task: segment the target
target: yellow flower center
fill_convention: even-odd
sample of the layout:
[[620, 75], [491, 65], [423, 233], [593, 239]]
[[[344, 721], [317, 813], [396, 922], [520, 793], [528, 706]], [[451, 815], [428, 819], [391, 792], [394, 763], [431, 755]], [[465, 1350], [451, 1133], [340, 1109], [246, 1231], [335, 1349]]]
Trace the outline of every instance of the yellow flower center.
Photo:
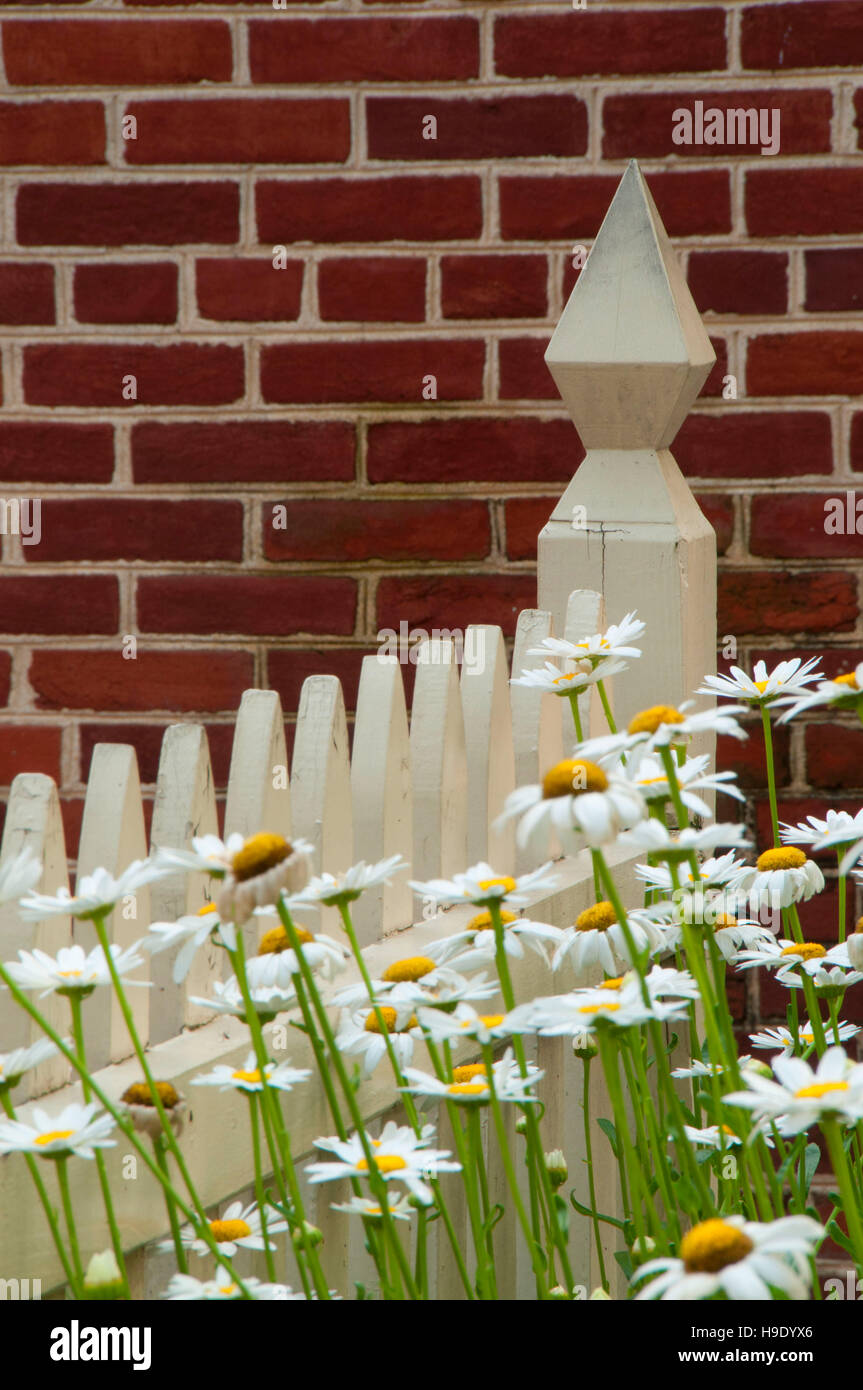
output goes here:
[[617, 921], [615, 909], [610, 901], [600, 901], [582, 912], [578, 917], [575, 924], [577, 931], [605, 931]]
[[[145, 1082], [131, 1084], [121, 1096], [121, 1102], [132, 1105], [149, 1106], [155, 1108], [149, 1087]], [[179, 1103], [180, 1096], [172, 1084], [164, 1081], [156, 1081], [154, 1085], [164, 1109], [171, 1109]]]
[[718, 932], [722, 930], [732, 928], [737, 926], [737, 919], [733, 915], [725, 914], [719, 914], [716, 919], [714, 926], [714, 931]]
[[721, 1127], [723, 1133], [728, 1136], [735, 1138], [737, 1137], [734, 1132], [727, 1124], [723, 1124]]
[[[477, 1022], [490, 1029], [498, 1026], [503, 1022], [504, 1014], [496, 1014], [494, 1015], [484, 1015], [478, 1016]], [[469, 1019], [461, 1024], [463, 1030], [473, 1026], [473, 1021]]]
[[435, 962], [426, 957], [417, 956], [400, 960], [392, 963], [383, 971], [382, 979], [389, 982], [415, 982], [436, 969]]
[[235, 1080], [248, 1083], [261, 1083], [261, 1074], [259, 1069], [251, 1071], [239, 1070], [232, 1072], [232, 1079]]
[[208, 902], [198, 909], [197, 915], [202, 917], [211, 914], [215, 914], [217, 910], [215, 903]]
[[218, 1291], [224, 1296], [229, 1297], [238, 1291], [238, 1285], [232, 1283], [222, 1285], [218, 1285]]
[[513, 892], [516, 888], [516, 880], [512, 877], [506, 876], [479, 881], [479, 888], [484, 891], [497, 886], [502, 886], [506, 892]]
[[79, 978], [84, 973], [80, 970], [67, 970], [65, 971], [59, 971], [58, 974], [61, 978]]
[[857, 919], [854, 930], [855, 934], [859, 933], [863, 934], [863, 915]]
[[486, 1094], [488, 1091], [488, 1086], [481, 1083], [453, 1083], [448, 1086], [448, 1093], [456, 1095], [473, 1095]]
[[[274, 953], [281, 953], [286, 950], [290, 949], [290, 941], [285, 927], [280, 924], [265, 933], [260, 942], [257, 953], [259, 956]], [[302, 945], [314, 941], [313, 934], [300, 927], [295, 927], [297, 938]]]
[[[493, 924], [490, 911], [484, 910], [470, 919], [465, 930], [474, 932], [491, 928]], [[500, 912], [501, 921], [505, 925], [518, 920], [517, 915], [502, 908]]]
[[796, 1099], [819, 1099], [829, 1093], [840, 1091], [848, 1091], [850, 1085], [844, 1081], [828, 1081], [815, 1083], [797, 1090], [794, 1094]]
[[757, 859], [757, 869], [762, 872], [795, 868], [801, 868], [806, 862], [806, 854], [798, 848], [793, 846], [785, 846], [766, 850]]
[[72, 1130], [54, 1131], [47, 1132], [36, 1137], [34, 1141], [37, 1145], [43, 1146], [55, 1141], [69, 1138], [75, 1132]]
[[[382, 1173], [394, 1172], [406, 1169], [408, 1165], [405, 1159], [400, 1155], [378, 1155], [373, 1157], [373, 1162], [377, 1170]], [[366, 1158], [360, 1158], [357, 1162], [357, 1169], [364, 1172], [369, 1170]]]
[[558, 763], [545, 774], [542, 785], [544, 799], [551, 799], [558, 796], [578, 794], [586, 791], [602, 792], [608, 789], [608, 781], [605, 773], [597, 764], [584, 760], [573, 760], [569, 759]]
[[453, 1079], [454, 1083], [462, 1083], [470, 1081], [477, 1077], [486, 1075], [486, 1069], [484, 1063], [457, 1065], [453, 1070]]
[[[769, 679], [758, 681], [753, 681], [753, 684], [759, 693], [763, 693], [769, 684]], [[781, 681], [776, 683], [781, 684]]]
[[236, 1219], [232, 1220], [214, 1220], [209, 1223], [211, 1233], [215, 1241], [219, 1243], [235, 1241], [251, 1235], [251, 1228], [244, 1220]]
[[601, 982], [599, 989], [616, 990], [620, 988], [623, 982], [624, 977], [622, 975], [621, 977], [609, 978]]
[[395, 1028], [397, 1017], [396, 1009], [390, 1006], [381, 1006], [379, 1012], [384, 1025], [382, 1030], [377, 1014], [373, 1010], [367, 1015], [364, 1025], [364, 1030], [373, 1033], [392, 1032]]
[[552, 684], [556, 685], [568, 685], [574, 682], [584, 682], [584, 674], [580, 672], [570, 672], [553, 679]]
[[631, 721], [628, 727], [628, 733], [633, 734], [646, 732], [652, 734], [656, 733], [662, 724], [680, 724], [684, 722], [684, 717], [676, 708], [666, 705], [657, 705], [639, 712]]
[[234, 855], [232, 861], [232, 871], [236, 881], [246, 881], [271, 869], [290, 856], [293, 847], [282, 835], [266, 832], [262, 832], [247, 839], [242, 847]]
[[826, 956], [826, 949], [820, 943], [810, 942], [794, 943], [781, 949], [781, 956], [795, 956], [804, 960], [817, 959]]
[[856, 676], [856, 672], [850, 672], [838, 676], [834, 678], [834, 683], [846, 685], [855, 690], [859, 688], [857, 684]]
[[578, 1011], [584, 1014], [597, 1014], [601, 1012], [616, 1011], [620, 1009], [620, 1004], [612, 1002], [607, 1003], [586, 1005], [580, 1007]]
[[693, 1227], [681, 1240], [679, 1253], [688, 1273], [716, 1273], [724, 1268], [745, 1258], [754, 1248], [752, 1240], [742, 1231], [719, 1218], [711, 1218]]

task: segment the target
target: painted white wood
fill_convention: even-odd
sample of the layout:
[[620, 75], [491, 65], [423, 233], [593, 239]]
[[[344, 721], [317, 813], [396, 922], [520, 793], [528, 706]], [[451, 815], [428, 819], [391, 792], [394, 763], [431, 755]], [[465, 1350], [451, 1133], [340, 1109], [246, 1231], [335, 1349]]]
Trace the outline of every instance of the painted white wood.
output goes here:
[[[13, 858], [27, 845], [43, 863], [43, 873], [35, 891], [51, 895], [69, 887], [64, 833], [57, 790], [51, 778], [42, 774], [26, 773], [16, 775], [11, 786], [4, 827], [0, 862]], [[0, 930], [4, 960], [17, 960], [17, 951], [39, 949], [53, 955], [61, 948], [72, 944], [71, 918], [67, 916], [49, 917], [36, 924], [23, 923], [14, 903], [0, 907]], [[0, 1050], [5, 1051], [37, 1041], [41, 1034], [12, 1000], [0, 995]], [[28, 1094], [39, 1095], [65, 1083], [69, 1068], [62, 1058], [52, 1058], [42, 1064], [25, 1078], [16, 1094], [16, 1101]], [[39, 1005], [47, 1020], [65, 1036], [69, 1034], [69, 1009], [65, 1000], [48, 995]]]
[[463, 664], [460, 684], [468, 775], [467, 859], [470, 864], [485, 860], [503, 873], [509, 873], [514, 865], [514, 823], [510, 820], [497, 829], [494, 824], [515, 784], [512, 719], [509, 684], [509, 667], [503, 635], [499, 626], [477, 625], [468, 629], [465, 644], [476, 656], [474, 664]]
[[[314, 872], [340, 873], [354, 863], [351, 783], [347, 726], [342, 688], [337, 678], [329, 675], [307, 677], [302, 688], [295, 737], [291, 778], [291, 789], [295, 835], [312, 844]], [[340, 932], [339, 917], [335, 908], [305, 910], [301, 919], [310, 923], [317, 918], [325, 931]]]
[[[539, 783], [547, 771], [563, 758], [563, 718], [566, 701], [552, 697], [537, 689], [511, 684], [510, 688], [515, 766], [515, 783], [517, 787]], [[519, 613], [512, 663], [512, 677], [518, 678], [526, 671], [543, 668], [546, 660], [552, 660], [551, 653], [546, 657], [536, 652], [545, 638], [554, 635], [551, 614], [534, 608]], [[539, 866], [544, 857], [534, 851], [515, 845], [515, 867], [517, 873], [523, 873]]]
[[[421, 644], [418, 657], [410, 729], [410, 748], [412, 776], [414, 842], [412, 871], [415, 878], [424, 880], [461, 871], [467, 867], [467, 795], [468, 789], [464, 724], [453, 642], [448, 639], [430, 639]], [[421, 916], [425, 907], [418, 899], [416, 913]]]
[[[169, 726], [163, 739], [152, 820], [151, 847], [189, 848], [194, 837], [217, 833], [218, 825], [213, 781], [206, 731], [200, 726], [189, 723]], [[173, 983], [174, 949], [153, 955], [151, 968], [150, 1039], [159, 1043], [177, 1034], [184, 1027], [202, 1023], [210, 1013], [189, 1001], [190, 996], [208, 997], [212, 981], [224, 977], [227, 962], [224, 952], [208, 943], [197, 952], [184, 986]], [[184, 915], [197, 912], [210, 899], [209, 880], [205, 874], [179, 872], [153, 882], [150, 895], [153, 920], [172, 922]]]
[[[133, 861], [147, 859], [148, 851], [136, 753], [132, 745], [101, 743], [94, 747], [89, 773], [77, 862], [77, 883], [100, 866], [117, 878]], [[132, 1048], [114, 989], [99, 989], [84, 1004], [83, 1013], [88, 1061], [94, 1070], [132, 1054]], [[125, 949], [146, 935], [151, 918], [149, 888], [146, 884], [135, 894], [119, 902], [107, 923], [109, 939]], [[129, 986], [127, 997], [139, 1036], [147, 1038], [150, 988]], [[89, 951], [98, 943], [94, 925], [82, 921], [73, 924], [73, 938]], [[131, 979], [149, 980], [147, 957]]]
[[233, 742], [225, 811], [225, 836], [238, 832], [247, 838], [261, 831], [275, 832], [289, 839], [292, 827], [290, 789], [283, 714], [279, 697], [276, 691], [251, 689], [244, 692], [237, 717]]
[[[603, 595], [595, 590], [575, 590], [570, 594], [567, 604], [564, 637], [569, 641], [577, 643], [604, 630], [607, 625]], [[608, 729], [598, 692], [595, 686], [588, 688], [578, 699], [579, 714], [585, 739], [607, 733]], [[572, 713], [571, 701], [567, 700], [564, 715], [565, 733], [575, 741], [575, 729]], [[612, 682], [605, 682], [606, 692], [610, 699]], [[563, 669], [571, 670], [574, 663], [566, 662]]]
[[[413, 820], [411, 790], [410, 742], [401, 665], [371, 655], [364, 658], [356, 708], [351, 769], [355, 857], [371, 864], [399, 852], [409, 863], [413, 848]], [[395, 873], [392, 883], [368, 890], [353, 906], [353, 920], [362, 944], [378, 939], [384, 932], [405, 927], [412, 921], [413, 895], [409, 885], [410, 871]]]

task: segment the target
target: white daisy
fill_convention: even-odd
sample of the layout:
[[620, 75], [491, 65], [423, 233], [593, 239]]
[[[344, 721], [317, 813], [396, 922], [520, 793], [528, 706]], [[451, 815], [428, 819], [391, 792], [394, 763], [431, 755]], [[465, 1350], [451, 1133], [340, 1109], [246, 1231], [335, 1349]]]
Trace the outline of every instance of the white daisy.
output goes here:
[[627, 644], [642, 636], [645, 630], [645, 622], [636, 618], [636, 610], [623, 617], [620, 623], [610, 625], [604, 633], [598, 633], [575, 642], [553, 637], [543, 638], [540, 647], [528, 649], [528, 655], [543, 655], [547, 653], [574, 659], [589, 658], [603, 663], [602, 669], [606, 669], [605, 664], [610, 657], [626, 657], [637, 658], [641, 656], [641, 649]]
[[748, 899], [751, 910], [755, 912], [764, 907], [774, 910], [787, 907], [796, 902], [806, 901], [825, 887], [822, 871], [814, 861], [808, 859], [802, 850], [790, 845], [766, 850], [759, 856], [755, 867], [750, 866], [740, 871], [733, 884], [734, 893], [741, 902]]
[[[256, 954], [247, 960], [247, 971], [250, 984], [291, 987], [293, 977], [301, 973], [301, 967], [294, 950], [290, 947], [288, 935], [281, 922], [263, 935]], [[296, 925], [295, 929], [303, 960], [313, 973], [319, 973], [325, 980], [331, 980], [345, 969], [351, 954], [346, 946], [323, 933], [314, 934]]]
[[739, 951], [736, 968], [744, 970], [762, 966], [776, 970], [778, 979], [785, 981], [787, 977], [802, 971], [814, 978], [822, 971], [832, 966], [848, 970], [852, 969], [843, 944], [828, 948], [817, 942], [799, 942], [786, 938], [776, 939], [769, 935], [756, 949]]
[[[395, 975], [372, 981], [372, 998], [379, 1003], [390, 1004], [397, 1007], [410, 1005], [412, 1011], [418, 1006], [447, 1008], [459, 1002], [481, 1001], [492, 997], [498, 993], [499, 985], [496, 979], [487, 980], [484, 972], [469, 979], [449, 966], [437, 966], [429, 957], [417, 957], [394, 963], [399, 970], [413, 966], [418, 970], [423, 964], [429, 968], [422, 975], [412, 980]], [[332, 1005], [354, 1007], [360, 1005], [369, 1006], [369, 995], [364, 982], [360, 981], [337, 992], [331, 999]]]
[[[511, 1011], [506, 1020], [511, 1032], [536, 1032], [545, 1036], [590, 1034], [603, 1024], [623, 1028], [644, 1023], [651, 1019], [664, 1020], [688, 1017], [688, 1007], [684, 1000], [697, 998], [697, 986], [692, 976], [685, 972], [655, 966], [646, 977], [649, 1003], [645, 1002], [638, 977], [632, 971], [621, 977], [606, 980], [598, 988], [573, 991], [569, 994], [536, 999]], [[667, 1001], [666, 995], [679, 996]]]
[[859, 709], [863, 695], [863, 663], [859, 663], [855, 670], [831, 679], [820, 681], [815, 691], [808, 691], [801, 697], [794, 700], [781, 700], [780, 703], [789, 705], [780, 718], [779, 723], [786, 723], [800, 713], [821, 706], [831, 706], [843, 709]]
[[694, 1144], [718, 1150], [739, 1146], [744, 1142], [728, 1126], [715, 1124], [707, 1127], [697, 1128], [687, 1125], [682, 1126], [686, 1137]]
[[487, 1044], [497, 1039], [507, 1037], [511, 1031], [502, 1013], [478, 1014], [469, 1003], [464, 1002], [458, 1004], [452, 1012], [423, 1008], [417, 1009], [417, 1018], [422, 1029], [434, 1042], [467, 1040], [474, 1039], [482, 1044]]
[[[194, 1077], [191, 1084], [197, 1085], [218, 1086], [222, 1091], [229, 1090], [241, 1091], [248, 1094], [260, 1092], [263, 1088], [261, 1074], [254, 1053], [249, 1053], [243, 1066], [235, 1068], [228, 1065], [217, 1065], [211, 1072]], [[296, 1085], [306, 1080], [313, 1074], [311, 1070], [291, 1068], [287, 1060], [278, 1064], [272, 1061], [268, 1062], [264, 1069], [268, 1088], [290, 1091]]]
[[[359, 1056], [362, 1060], [362, 1071], [365, 1078], [371, 1076], [378, 1065], [388, 1055], [387, 1040], [390, 1045], [402, 1070], [412, 1061], [416, 1039], [421, 1037], [411, 1002], [394, 1008], [392, 1002], [378, 1006], [378, 1011], [369, 1007], [353, 1014], [346, 1010], [342, 1011], [335, 1041], [339, 1051], [347, 1055]], [[382, 1016], [386, 1032], [382, 1032], [377, 1013]]]
[[[30, 1046], [17, 1049], [5, 1054], [0, 1054], [0, 1091], [11, 1089], [19, 1083], [24, 1074], [58, 1052], [56, 1045], [48, 1038], [38, 1040]], [[66, 1046], [71, 1046], [70, 1039], [65, 1039]]]
[[214, 833], [192, 838], [191, 849], [175, 849], [161, 846], [157, 851], [156, 861], [172, 871], [179, 869], [204, 872], [214, 879], [222, 879], [229, 872], [234, 855], [243, 847], [244, 837], [235, 832], [224, 841]]
[[[733, 771], [709, 773], [710, 755], [705, 754], [695, 757], [688, 757], [675, 769], [682, 802], [693, 814], [708, 818], [712, 816], [711, 806], [698, 795], [698, 791], [722, 791], [742, 801], [746, 798], [733, 783], [736, 775]], [[619, 755], [613, 755], [616, 763], [610, 770], [622, 773], [637, 787], [647, 802], [666, 802], [672, 797], [666, 771], [659, 756], [641, 744], [631, 751], [624, 766], [619, 759]]]
[[0, 1120], [0, 1154], [20, 1152], [51, 1159], [66, 1158], [73, 1155], [92, 1160], [96, 1148], [114, 1147], [115, 1141], [109, 1137], [115, 1126], [111, 1114], [100, 1113], [98, 1104], [71, 1103], [54, 1116], [41, 1108], [34, 1108], [31, 1115], [31, 1123], [6, 1119]]
[[[486, 1068], [483, 1063], [454, 1068], [453, 1080], [447, 1083], [434, 1076], [413, 1068], [405, 1069], [404, 1075], [411, 1084], [402, 1089], [416, 1096], [426, 1096], [434, 1099], [462, 1104], [488, 1104], [491, 1095]], [[503, 1058], [493, 1064], [492, 1077], [497, 1100], [521, 1104], [538, 1102], [539, 1098], [530, 1090], [545, 1074], [531, 1063], [527, 1063], [527, 1077], [523, 1076], [511, 1050], [507, 1049]]]
[[632, 1283], [637, 1284], [650, 1275], [658, 1275], [637, 1294], [637, 1299], [690, 1301], [723, 1296], [728, 1300], [769, 1301], [774, 1297], [774, 1290], [797, 1302], [809, 1297], [812, 1277], [808, 1262], [825, 1233], [824, 1228], [808, 1216], [788, 1216], [768, 1223], [748, 1222], [738, 1215], [711, 1218], [694, 1226], [680, 1241], [678, 1258], [664, 1257], [650, 1261], [636, 1269]]
[[410, 881], [410, 886], [418, 893], [439, 905], [456, 905], [470, 903], [481, 908], [489, 908], [490, 904], [525, 907], [538, 892], [553, 888], [557, 883], [557, 876], [549, 871], [550, 861], [526, 874], [516, 877], [498, 874], [488, 863], [480, 862], [463, 873], [455, 874], [452, 879], [434, 879], [426, 881]]
[[[288, 1231], [288, 1224], [274, 1208], [267, 1206], [265, 1214], [267, 1234], [265, 1239], [263, 1229], [261, 1211], [255, 1202], [244, 1208], [242, 1201], [235, 1201], [228, 1206], [222, 1216], [208, 1222], [209, 1232], [219, 1249], [219, 1253], [228, 1258], [233, 1257], [239, 1249], [263, 1250], [268, 1247], [273, 1248], [272, 1237]], [[180, 1231], [180, 1238], [184, 1247], [202, 1257], [212, 1254], [210, 1246], [192, 1226], [183, 1226]], [[175, 1248], [172, 1239], [165, 1239], [156, 1244], [159, 1251], [171, 1251]]]
[[164, 876], [168, 870], [152, 860], [135, 860], [116, 879], [104, 868], [97, 868], [92, 874], [82, 877], [73, 896], [66, 887], [60, 888], [55, 895], [31, 893], [21, 900], [19, 911], [24, 921], [37, 922], [49, 917], [70, 915], [81, 920], [89, 920], [111, 909], [122, 898], [135, 895], [140, 888]]
[[[598, 965], [609, 975], [615, 975], [621, 968], [633, 965], [625, 934], [611, 902], [601, 901], [584, 910], [577, 918], [575, 924], [564, 931], [552, 961], [553, 970], [558, 970], [565, 960], [569, 960], [578, 974], [594, 965]], [[648, 948], [653, 949], [662, 943], [661, 933], [649, 919], [638, 914], [627, 914], [628, 930], [640, 955]]]
[[[797, 1028], [795, 1037], [785, 1026], [764, 1029], [757, 1033], [750, 1035], [750, 1040], [754, 1047], [767, 1050], [781, 1050], [787, 1055], [813, 1047], [815, 1043], [815, 1033], [812, 1024], [808, 1020]], [[844, 1022], [839, 1022], [839, 1042], [848, 1041], [860, 1032], [860, 1027]], [[830, 1041], [836, 1041], [833, 1024], [824, 1024], [824, 1030]]]
[[[236, 976], [225, 982], [216, 980], [212, 982], [213, 998], [191, 996], [189, 1001], [218, 1014], [228, 1014], [241, 1018], [245, 1018], [245, 1005]], [[258, 1015], [265, 1020], [294, 1007], [297, 1001], [295, 992], [291, 989], [274, 986], [250, 987], [250, 997]]]
[[[354, 1196], [346, 1203], [330, 1203], [332, 1209], [375, 1221], [383, 1221], [383, 1212], [379, 1203], [373, 1199]], [[393, 1200], [388, 1197], [387, 1210], [393, 1218], [409, 1222], [415, 1214], [417, 1209], [408, 1194], [402, 1194]]]
[[754, 705], [766, 705], [775, 701], [780, 697], [795, 697], [806, 692], [811, 682], [822, 679], [822, 673], [814, 670], [821, 658], [815, 657], [803, 662], [800, 657], [780, 662], [768, 673], [766, 664], [762, 659], [756, 663], [752, 678], [738, 666], [732, 666], [728, 675], [706, 675], [703, 684], [695, 693], [747, 701]]
[[142, 939], [141, 946], [152, 954], [157, 954], [182, 943], [174, 961], [172, 973], [175, 983], [182, 983], [188, 974], [197, 951], [208, 939], [232, 951], [236, 950], [236, 931], [233, 923], [221, 921], [215, 903], [206, 903], [195, 913], [185, 915], [173, 922], [155, 922], [150, 925], [148, 937]]
[[[496, 949], [496, 940], [489, 910], [484, 910], [471, 919], [464, 931], [432, 943], [426, 948], [430, 957], [443, 963], [457, 964], [461, 971], [494, 964]], [[500, 915], [504, 926], [503, 943], [505, 954], [520, 961], [525, 955], [524, 946], [528, 947], [548, 965], [548, 947], [558, 943], [562, 934], [561, 929], [546, 923], [537, 923], [503, 909]]]
[[795, 826], [780, 822], [780, 835], [784, 844], [807, 844], [818, 850], [847, 848], [863, 836], [863, 809], [852, 816], [848, 811], [828, 809], [824, 820], [811, 815]]
[[777, 1081], [768, 1080], [754, 1071], [747, 1071], [744, 1077], [748, 1090], [727, 1094], [723, 1099], [726, 1104], [751, 1110], [760, 1119], [774, 1120], [780, 1133], [787, 1136], [801, 1133], [824, 1117], [849, 1125], [863, 1118], [863, 1064], [853, 1063], [841, 1046], [832, 1046], [820, 1058], [814, 1071], [803, 1058], [780, 1054], [771, 1061]]
[[0, 904], [18, 900], [23, 895], [27, 893], [35, 886], [42, 874], [42, 865], [29, 846], [25, 846], [16, 856], [8, 860], [0, 866]]
[[[214, 1279], [203, 1281], [190, 1275], [176, 1274], [172, 1277], [162, 1297], [166, 1299], [185, 1301], [234, 1301], [243, 1299], [243, 1293], [239, 1285], [233, 1282], [227, 1272], [220, 1272]], [[243, 1283], [247, 1292], [253, 1300], [280, 1301], [305, 1301], [305, 1294], [292, 1292], [290, 1286], [265, 1283], [253, 1276], [243, 1276]]]
[[357, 899], [367, 888], [390, 883], [392, 875], [408, 867], [407, 863], [399, 853], [371, 865], [360, 861], [341, 874], [324, 873], [311, 879], [304, 889], [290, 899], [291, 906], [318, 903], [335, 907], [341, 902], [346, 903]]
[[643, 819], [647, 812], [646, 804], [639, 790], [624, 777], [606, 773], [598, 764], [582, 758], [563, 760], [548, 771], [541, 784], [521, 786], [508, 796], [503, 811], [496, 824], [502, 824], [515, 817], [519, 818], [516, 836], [519, 847], [545, 853], [554, 835], [566, 853], [576, 853], [586, 842], [591, 848], [614, 843], [621, 831], [627, 830]]
[[[425, 1180], [440, 1173], [461, 1171], [461, 1165], [451, 1160], [449, 1151], [429, 1148], [435, 1127], [425, 1125], [419, 1138], [410, 1127], [397, 1125], [391, 1121], [384, 1126], [379, 1139], [370, 1141], [377, 1175], [385, 1181], [401, 1181], [421, 1204], [428, 1205], [433, 1199], [433, 1192]], [[359, 1135], [355, 1134], [345, 1141], [332, 1137], [317, 1139], [314, 1146], [335, 1153], [336, 1162], [320, 1162], [307, 1165], [305, 1170], [311, 1184], [349, 1177], [367, 1177], [369, 1170]]]
[[721, 845], [741, 847], [750, 843], [746, 836], [745, 824], [715, 823], [696, 829], [688, 826], [679, 831], [672, 832], [665, 823], [653, 818], [641, 822], [621, 837], [621, 845], [640, 847], [657, 858], [679, 863], [688, 860], [692, 852], [709, 851]]
[[[689, 1066], [674, 1069], [670, 1074], [676, 1079], [696, 1079], [707, 1078], [724, 1074], [727, 1069], [720, 1063], [705, 1063], [699, 1059], [693, 1059]], [[737, 1061], [741, 1068], [751, 1063], [752, 1059], [748, 1056], [740, 1056]]]
[[[98, 986], [111, 986], [112, 980], [107, 960], [101, 946], [96, 946], [88, 955], [79, 944], [59, 949], [55, 958], [37, 948], [30, 952], [19, 950], [19, 962], [7, 962], [4, 967], [14, 982], [23, 990], [41, 989], [40, 998], [52, 993], [65, 996], [73, 994], [88, 995]], [[137, 942], [125, 949], [115, 943], [110, 944], [111, 958], [118, 975], [126, 984], [149, 986], [149, 981], [129, 980], [128, 975], [144, 963], [144, 957], [138, 953], [141, 943]]]
[[[691, 919], [696, 926], [705, 926], [712, 931], [717, 947], [726, 963], [737, 963], [740, 951], [744, 949], [757, 951], [773, 938], [769, 928], [755, 921], [737, 918], [729, 914], [715, 914], [709, 906], [708, 913], [703, 919]], [[683, 928], [680, 923], [672, 922], [664, 930], [664, 945], [668, 948], [676, 948], [683, 941]], [[705, 950], [709, 953], [709, 946], [705, 936]]]
[[[744, 861], [736, 858], [733, 849], [722, 855], [708, 858], [699, 864], [699, 877], [697, 882], [686, 864], [679, 875], [680, 887], [675, 886], [669, 867], [665, 864], [653, 865], [635, 865], [636, 876], [652, 887], [663, 890], [667, 893], [684, 891], [698, 895], [707, 890], [724, 887], [737, 881], [740, 872], [748, 867]], [[728, 910], [727, 906], [723, 906], [720, 910]]]
[[628, 667], [625, 661], [610, 658], [595, 666], [588, 657], [575, 661], [574, 669], [563, 670], [552, 662], [546, 662], [543, 668], [524, 669], [520, 677], [510, 679], [510, 684], [538, 690], [561, 697], [578, 694], [600, 681], [624, 671]]
[[739, 705], [727, 707], [723, 710], [709, 709], [689, 713], [695, 702], [687, 699], [678, 706], [659, 705], [643, 710], [633, 717], [626, 731], [602, 736], [583, 742], [579, 747], [580, 756], [590, 759], [602, 757], [609, 754], [625, 752], [643, 744], [649, 753], [657, 748], [687, 741], [690, 736], [706, 732], [729, 735], [741, 740], [749, 737], [733, 716], [746, 712], [746, 707]]
[[298, 894], [308, 886], [310, 870], [314, 849], [312, 844], [302, 839], [289, 840], [277, 833], [261, 832], [248, 838], [232, 856], [229, 868], [216, 890], [215, 902], [221, 919], [242, 925], [254, 915], [255, 909], [275, 905], [286, 894]]

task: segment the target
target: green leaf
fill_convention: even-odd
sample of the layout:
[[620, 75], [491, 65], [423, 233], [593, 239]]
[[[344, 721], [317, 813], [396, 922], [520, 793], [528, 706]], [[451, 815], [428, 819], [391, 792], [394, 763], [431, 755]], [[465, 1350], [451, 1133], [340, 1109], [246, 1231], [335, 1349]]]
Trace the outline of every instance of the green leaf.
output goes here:
[[576, 1212], [591, 1219], [595, 1218], [604, 1223], [612, 1225], [623, 1231], [626, 1224], [622, 1221], [609, 1215], [599, 1212], [581, 1204], [576, 1198], [573, 1191], [570, 1195], [570, 1202]]
[[810, 1187], [818, 1167], [821, 1155], [819, 1147], [816, 1143], [811, 1143], [806, 1146], [804, 1157], [804, 1194], [808, 1195]]
[[633, 1266], [632, 1257], [629, 1250], [615, 1252], [615, 1259], [618, 1263], [628, 1281], [632, 1278]]
[[367, 1290], [363, 1284], [355, 1281], [355, 1287], [357, 1291], [357, 1301], [368, 1301]]
[[599, 1118], [597, 1122], [599, 1126], [606, 1135], [609, 1140], [615, 1158], [619, 1158], [619, 1151], [617, 1135], [615, 1127], [612, 1121], [606, 1118]]
[[855, 1255], [854, 1246], [849, 1238], [840, 1228], [834, 1217], [828, 1224], [826, 1228], [827, 1236], [831, 1238], [847, 1252], [853, 1256]]
[[569, 1232], [569, 1214], [567, 1204], [564, 1198], [556, 1192], [553, 1196], [555, 1215], [558, 1227], [565, 1240], [568, 1236]]

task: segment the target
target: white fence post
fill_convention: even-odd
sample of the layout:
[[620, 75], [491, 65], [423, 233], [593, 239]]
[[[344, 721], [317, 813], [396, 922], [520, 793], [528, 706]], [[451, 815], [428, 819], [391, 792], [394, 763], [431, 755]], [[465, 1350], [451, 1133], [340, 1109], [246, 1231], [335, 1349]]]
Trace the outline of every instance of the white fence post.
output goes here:
[[625, 721], [646, 704], [677, 704], [689, 695], [715, 664], [716, 563], [714, 534], [668, 449], [716, 358], [643, 176], [634, 160], [624, 175], [547, 350], [546, 361], [588, 453], [539, 538], [539, 608], [548, 609], [562, 632], [568, 595], [578, 587], [603, 593], [610, 622], [634, 608], [648, 625], [636, 677], [619, 683], [619, 716]]

